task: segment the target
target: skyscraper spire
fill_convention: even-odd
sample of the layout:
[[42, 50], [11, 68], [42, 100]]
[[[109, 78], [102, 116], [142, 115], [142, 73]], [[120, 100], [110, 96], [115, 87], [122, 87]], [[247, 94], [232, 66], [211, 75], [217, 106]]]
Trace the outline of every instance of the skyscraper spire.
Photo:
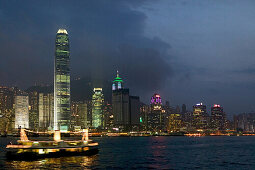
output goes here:
[[123, 87], [123, 82], [122, 78], [119, 77], [119, 72], [117, 69], [117, 74], [115, 79], [114, 80], [112, 86], [112, 90], [122, 89]]
[[117, 69], [117, 77], [119, 77], [119, 71]]

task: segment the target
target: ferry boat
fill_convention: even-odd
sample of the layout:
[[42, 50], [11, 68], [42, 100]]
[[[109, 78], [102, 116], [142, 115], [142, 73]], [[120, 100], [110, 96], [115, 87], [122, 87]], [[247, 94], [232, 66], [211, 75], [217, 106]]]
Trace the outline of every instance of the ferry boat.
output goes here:
[[88, 139], [88, 129], [83, 130], [83, 136], [81, 140], [69, 141], [61, 140], [61, 134], [59, 130], [54, 131], [54, 140], [52, 141], [34, 141], [28, 140], [27, 136], [24, 129], [20, 129], [20, 137], [21, 139], [17, 141], [17, 144], [10, 144], [6, 146], [6, 151], [7, 149], [6, 155], [7, 159], [35, 159], [49, 157], [60, 157], [64, 156], [85, 155], [92, 155], [98, 153], [98, 143]]

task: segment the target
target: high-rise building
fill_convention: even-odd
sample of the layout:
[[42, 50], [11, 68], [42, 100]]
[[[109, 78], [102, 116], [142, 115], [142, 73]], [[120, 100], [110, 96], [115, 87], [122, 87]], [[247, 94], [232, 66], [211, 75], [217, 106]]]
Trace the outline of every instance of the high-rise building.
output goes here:
[[129, 129], [130, 121], [129, 101], [129, 89], [124, 89], [123, 85], [123, 81], [119, 76], [119, 74], [117, 70], [117, 75], [113, 82], [112, 89], [112, 104], [114, 123], [114, 127], [118, 128], [122, 130], [127, 130]]
[[66, 30], [64, 29], [59, 29], [56, 36], [55, 47], [55, 60], [54, 91], [54, 128], [55, 130], [59, 129], [62, 131], [66, 131], [69, 129], [71, 113], [70, 112], [70, 58], [69, 41], [68, 34]]
[[144, 131], [148, 131], [148, 116], [151, 110], [150, 106], [148, 105], [143, 104], [140, 108], [140, 112], [141, 114], [140, 119], [141, 129]]
[[52, 93], [39, 93], [39, 129], [45, 131], [45, 130], [52, 129], [53, 124], [54, 112], [54, 97]]
[[139, 131], [140, 125], [139, 127], [140, 121], [140, 100], [138, 96], [130, 96], [129, 99], [130, 107], [129, 111], [130, 109], [130, 130], [135, 131]]
[[36, 91], [31, 91], [33, 92], [29, 92], [29, 128], [36, 131], [39, 130], [39, 93]]
[[72, 115], [72, 119], [71, 126], [72, 124], [72, 129], [76, 130], [80, 130], [83, 129], [88, 128], [88, 124], [87, 120], [89, 119], [87, 119], [89, 108], [88, 109], [88, 104], [87, 102], [83, 102], [79, 101], [81, 102], [72, 102], [71, 109]]
[[208, 117], [206, 109], [206, 106], [201, 103], [194, 105], [193, 108], [193, 127], [196, 129], [203, 129], [207, 128], [208, 124]]
[[15, 128], [20, 128], [18, 127], [25, 128], [29, 128], [29, 103], [28, 96], [24, 95], [19, 95], [15, 97]]
[[122, 78], [119, 77], [119, 74], [117, 70], [117, 75], [113, 82], [112, 89], [112, 108], [113, 114], [114, 126], [115, 128], [119, 128], [120, 131], [123, 131], [138, 130], [140, 123], [139, 124], [140, 118], [140, 104], [139, 97], [137, 96], [130, 96], [129, 93], [129, 89], [123, 87], [123, 82]]
[[255, 114], [254, 112], [252, 113], [244, 113], [236, 115], [235, 114], [233, 118], [234, 122], [234, 129], [237, 131], [250, 132], [254, 133], [255, 131]]
[[218, 104], [214, 104], [212, 108], [211, 106], [211, 120], [212, 128], [220, 130], [225, 130], [226, 124], [226, 116], [224, 112], [223, 111], [223, 107], [222, 107]]
[[112, 110], [112, 105], [109, 103], [105, 103], [104, 106], [104, 112], [103, 110], [104, 114], [104, 124], [103, 122], [105, 129], [112, 129], [114, 124], [113, 125], [114, 121], [113, 123], [114, 119], [112, 118], [114, 118]]
[[113, 91], [112, 92], [112, 103], [114, 119], [114, 126], [118, 128], [127, 130], [129, 127], [130, 122], [129, 101], [129, 89], [118, 89]]
[[7, 133], [12, 131], [14, 123], [13, 125], [15, 115], [13, 107], [14, 101], [14, 93], [13, 88], [5, 87], [0, 87], [0, 131], [3, 133]]
[[151, 99], [151, 103], [150, 101], [151, 106], [151, 110], [149, 114], [148, 115], [148, 130], [152, 131], [153, 132], [161, 132], [166, 130], [166, 116], [165, 109], [164, 111], [162, 107], [162, 103], [161, 96], [158, 94], [154, 94]]
[[103, 125], [103, 111], [104, 97], [102, 92], [102, 88], [94, 88], [94, 93], [92, 97], [92, 127], [95, 128], [104, 128]]
[[4, 114], [9, 112], [13, 109], [14, 99], [14, 93], [11, 88], [5, 87], [0, 87], [0, 114]]
[[179, 132], [182, 126], [181, 115], [180, 113], [171, 113], [173, 114], [169, 114], [168, 119], [168, 132]]

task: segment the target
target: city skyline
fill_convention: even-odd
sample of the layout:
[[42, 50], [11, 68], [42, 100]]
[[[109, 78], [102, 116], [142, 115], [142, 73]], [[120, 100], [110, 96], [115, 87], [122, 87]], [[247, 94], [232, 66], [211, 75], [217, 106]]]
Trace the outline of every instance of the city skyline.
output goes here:
[[[254, 93], [253, 84], [254, 71], [252, 67], [254, 51], [252, 46], [254, 38], [252, 33], [255, 27], [249, 20], [255, 16], [254, 11], [250, 7], [255, 2], [249, 1], [245, 2], [233, 1], [230, 6], [225, 2], [217, 1], [213, 4], [208, 1], [199, 2], [185, 1], [131, 2], [120, 1], [116, 4], [112, 0], [107, 3], [97, 2], [90, 3], [82, 2], [68, 6], [69, 2], [63, 3], [60, 8], [54, 1], [49, 3], [41, 1], [34, 3], [25, 2], [19, 3], [1, 1], [0, 14], [3, 25], [0, 30], [3, 36], [0, 40], [2, 52], [2, 59], [0, 73], [1, 85], [11, 86], [16, 85], [24, 89], [35, 83], [42, 84], [53, 84], [53, 68], [54, 42], [54, 32], [61, 27], [66, 28], [71, 35], [70, 40], [72, 44], [72, 59], [71, 66], [72, 70], [71, 77], [88, 77], [111, 80], [118, 69], [125, 78], [126, 86], [132, 89], [132, 93], [137, 94], [142, 102], [149, 103], [150, 96], [154, 93], [159, 93], [164, 101], [169, 101], [172, 106], [186, 104], [190, 110], [195, 103], [203, 102], [208, 106], [218, 103], [224, 106], [224, 112], [232, 115], [237, 113], [254, 111], [253, 97]], [[19, 6], [34, 10], [23, 11]], [[80, 19], [80, 24], [75, 23], [72, 19]], [[166, 7], [171, 8], [174, 14], [168, 11]], [[15, 15], [25, 19], [17, 20]], [[97, 7], [101, 8], [100, 12], [96, 11]], [[170, 16], [168, 21], [165, 16]], [[205, 6], [208, 10], [202, 10]], [[75, 11], [80, 11], [77, 15]], [[91, 8], [96, 10], [87, 10]]]

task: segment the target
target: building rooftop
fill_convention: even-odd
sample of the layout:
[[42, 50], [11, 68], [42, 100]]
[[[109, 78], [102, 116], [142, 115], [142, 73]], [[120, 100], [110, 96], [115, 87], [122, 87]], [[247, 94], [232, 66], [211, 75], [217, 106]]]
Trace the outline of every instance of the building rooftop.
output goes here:
[[67, 29], [60, 29], [56, 32], [59, 33], [61, 33], [68, 34], [66, 30]]

